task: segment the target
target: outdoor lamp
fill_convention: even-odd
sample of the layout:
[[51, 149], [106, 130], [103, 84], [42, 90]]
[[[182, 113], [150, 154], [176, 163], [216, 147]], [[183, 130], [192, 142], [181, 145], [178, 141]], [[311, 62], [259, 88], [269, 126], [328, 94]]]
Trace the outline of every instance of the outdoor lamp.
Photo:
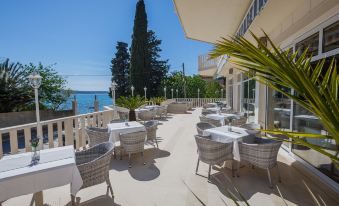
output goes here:
[[146, 95], [147, 87], [144, 87], [144, 94], [146, 100]]
[[173, 100], [173, 93], [174, 89], [172, 87], [171, 92], [171, 96]]
[[166, 92], [167, 88], [165, 86], [164, 89], [164, 94], [166, 100]]
[[134, 90], [135, 88], [132, 84], [131, 88], [132, 96], [134, 96]]
[[112, 97], [113, 104], [113, 108], [115, 108], [115, 92], [117, 85], [115, 81], [113, 81], [111, 85]]
[[176, 94], [178, 99], [178, 89], [176, 89]]
[[40, 87], [42, 80], [42, 78], [37, 71], [33, 71], [33, 73], [28, 76], [29, 83], [32, 88], [34, 88], [35, 96], [36, 115], [37, 127], [37, 138], [39, 138], [40, 146], [38, 147], [42, 148], [42, 132], [40, 122], [39, 106], [38, 93], [38, 88]]
[[199, 100], [200, 89], [199, 88], [197, 90], [198, 94], [198, 98]]

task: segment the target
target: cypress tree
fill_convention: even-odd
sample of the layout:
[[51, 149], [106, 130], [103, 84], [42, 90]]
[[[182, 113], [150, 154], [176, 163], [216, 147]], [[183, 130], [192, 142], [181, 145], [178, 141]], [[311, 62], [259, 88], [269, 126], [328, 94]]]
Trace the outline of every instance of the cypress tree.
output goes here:
[[150, 73], [149, 89], [147, 90], [150, 97], [161, 96], [165, 95], [164, 94], [161, 86], [162, 82], [166, 77], [169, 69], [168, 60], [161, 60], [160, 57], [160, 52], [162, 51], [160, 47], [162, 41], [158, 39], [155, 34], [151, 29], [148, 33], [148, 54], [150, 61], [150, 66], [149, 66], [151, 70]]
[[132, 38], [131, 51], [130, 74], [130, 82], [135, 88], [134, 94], [143, 96], [144, 92], [143, 88], [145, 87], [149, 88], [150, 69], [149, 64], [149, 59], [147, 53], [147, 15], [145, 9], [145, 5], [143, 0], [139, 0], [136, 5], [136, 10]]
[[[128, 76], [130, 61], [130, 56], [128, 50], [128, 44], [124, 42], [120, 42], [118, 41], [116, 46], [116, 50], [115, 57], [113, 58], [111, 62], [112, 82], [114, 81], [117, 83], [116, 92], [116, 99], [120, 96], [128, 96], [129, 92], [129, 76]], [[110, 94], [111, 96], [111, 91]]]

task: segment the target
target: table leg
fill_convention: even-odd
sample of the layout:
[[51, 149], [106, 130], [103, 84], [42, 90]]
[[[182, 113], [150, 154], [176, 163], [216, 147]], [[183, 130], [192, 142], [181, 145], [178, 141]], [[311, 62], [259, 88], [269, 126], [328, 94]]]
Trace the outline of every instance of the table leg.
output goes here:
[[43, 192], [41, 191], [36, 193], [33, 195], [33, 196], [35, 204], [35, 206], [43, 206]]

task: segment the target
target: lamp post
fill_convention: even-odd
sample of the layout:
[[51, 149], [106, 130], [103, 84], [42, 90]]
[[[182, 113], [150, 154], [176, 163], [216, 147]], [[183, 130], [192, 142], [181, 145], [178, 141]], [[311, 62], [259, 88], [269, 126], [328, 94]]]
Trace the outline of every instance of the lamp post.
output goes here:
[[176, 96], [178, 99], [178, 89], [176, 89]]
[[223, 98], [223, 89], [221, 89], [221, 98]]
[[171, 92], [171, 96], [173, 100], [173, 93], [174, 89], [172, 87]]
[[166, 91], [167, 89], [165, 85], [164, 90], [164, 95], [165, 99], [167, 99], [166, 95]]
[[42, 138], [42, 131], [40, 123], [39, 105], [38, 94], [38, 88], [39, 88], [41, 84], [42, 78], [39, 74], [38, 72], [34, 71], [33, 73], [28, 76], [30, 86], [31, 85], [33, 89], [34, 87], [35, 97], [36, 114], [37, 128], [37, 138], [39, 138], [40, 146], [38, 147], [42, 148], [43, 141]]
[[113, 81], [111, 85], [112, 98], [113, 108], [114, 110], [115, 108], [115, 93], [116, 87], [117, 85], [115, 81]]
[[134, 90], [135, 88], [132, 84], [131, 89], [132, 96], [134, 96]]
[[147, 87], [144, 87], [144, 93], [145, 101], [147, 98], [146, 94], [147, 88]]
[[199, 88], [197, 89], [198, 95], [198, 100], [200, 96], [200, 89]]

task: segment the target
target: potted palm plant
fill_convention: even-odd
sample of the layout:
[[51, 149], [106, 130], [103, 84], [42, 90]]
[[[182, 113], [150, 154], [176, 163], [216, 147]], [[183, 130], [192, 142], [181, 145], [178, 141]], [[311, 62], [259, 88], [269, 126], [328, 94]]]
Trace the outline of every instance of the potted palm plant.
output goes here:
[[138, 94], [138, 96], [134, 96], [126, 97], [122, 96], [117, 99], [116, 104], [119, 106], [124, 107], [129, 109], [129, 120], [132, 121], [136, 121], [136, 117], [135, 110], [136, 109], [145, 104], [145, 100], [142, 96], [141, 98]]
[[163, 97], [153, 97], [152, 99], [151, 97], [151, 102], [154, 102], [155, 104], [160, 106], [163, 101], [165, 101], [165, 98]]

